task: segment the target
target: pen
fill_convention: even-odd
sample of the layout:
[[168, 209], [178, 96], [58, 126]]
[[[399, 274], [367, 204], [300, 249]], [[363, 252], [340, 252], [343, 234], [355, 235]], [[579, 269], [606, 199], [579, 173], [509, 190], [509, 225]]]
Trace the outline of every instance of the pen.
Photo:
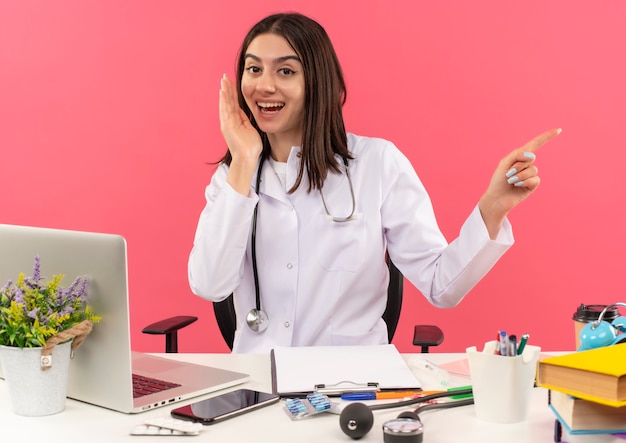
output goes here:
[[516, 335], [510, 335], [509, 338], [510, 348], [508, 356], [514, 356], [518, 355], [517, 352], [517, 339]]
[[495, 345], [494, 354], [499, 355], [500, 353], [500, 331], [497, 331], [497, 337], [495, 343]]
[[529, 334], [523, 334], [521, 337], [519, 345], [517, 350], [517, 354], [520, 355], [522, 354], [527, 342], [529, 338]]
[[[453, 392], [459, 390], [469, 389], [471, 387], [465, 386], [464, 387], [450, 388], [446, 390], [420, 391], [370, 391], [346, 393], [341, 395], [341, 400], [355, 400], [359, 401], [368, 400], [395, 399], [401, 399], [413, 397], [420, 397], [447, 392]], [[463, 398], [467, 396], [462, 394], [457, 396], [451, 396], [451, 398]]]
[[[468, 385], [466, 386], [456, 387], [447, 389], [447, 392], [464, 391], [471, 389], [472, 389], [472, 385]], [[473, 397], [473, 393], [464, 393], [466, 394], [451, 395], [450, 398], [453, 399], [460, 399], [469, 398]]]
[[505, 331], [501, 331], [500, 334], [500, 355], [505, 356], [509, 355], [508, 354], [508, 339], [507, 335]]
[[384, 391], [380, 392], [372, 391], [366, 391], [364, 392], [360, 392], [346, 393], [341, 395], [341, 400], [369, 400], [392, 399], [401, 399], [411, 397], [418, 395], [429, 395], [434, 393], [445, 392], [443, 391]]

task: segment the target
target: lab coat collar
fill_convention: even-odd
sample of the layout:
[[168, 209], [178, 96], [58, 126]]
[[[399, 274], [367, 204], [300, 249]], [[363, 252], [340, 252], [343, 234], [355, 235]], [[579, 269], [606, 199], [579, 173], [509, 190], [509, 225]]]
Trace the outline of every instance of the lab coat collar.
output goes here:
[[[302, 194], [307, 193], [308, 185], [308, 176], [305, 169], [300, 187], [292, 194], [287, 193], [276, 173], [268, 161], [266, 161], [263, 166], [259, 193], [263, 194], [285, 203], [288, 204]], [[301, 161], [301, 147], [293, 146], [288, 158], [286, 174], [287, 189], [290, 189], [294, 184], [296, 180]], [[344, 169], [343, 161], [340, 156], [336, 155], [336, 157], [341, 169], [342, 173], [329, 173], [324, 184], [325, 193], [331, 194], [334, 190], [342, 186], [347, 179]], [[254, 179], [256, 184], [256, 174]]]
[[[289, 205], [291, 199], [300, 192], [302, 186], [293, 194], [289, 195], [283, 185], [275, 171], [268, 160], [265, 160], [261, 174], [261, 181], [260, 188], [257, 192], [280, 201]], [[291, 188], [295, 182], [301, 162], [301, 147], [292, 147], [287, 163], [286, 178], [287, 190]], [[303, 183], [306, 183], [306, 171], [304, 171]], [[256, 174], [254, 179], [256, 184]]]
[[[300, 165], [301, 161], [301, 147], [293, 147], [288, 158], [287, 176], [288, 190], [295, 183]], [[347, 178], [344, 169], [343, 159], [339, 155], [335, 154], [336, 160], [340, 166], [341, 173], [337, 173], [329, 172], [323, 186], [326, 191], [330, 193], [331, 192], [339, 187], [344, 186], [343, 183]], [[296, 198], [304, 193], [307, 193], [308, 185], [308, 177], [306, 169], [303, 174], [303, 178], [302, 183], [298, 189], [292, 195]]]

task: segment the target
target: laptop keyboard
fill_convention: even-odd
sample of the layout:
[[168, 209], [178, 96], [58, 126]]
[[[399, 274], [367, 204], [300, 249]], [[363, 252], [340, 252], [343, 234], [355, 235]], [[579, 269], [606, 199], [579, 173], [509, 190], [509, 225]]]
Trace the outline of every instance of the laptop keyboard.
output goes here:
[[136, 398], [174, 388], [180, 386], [179, 384], [169, 382], [144, 376], [136, 374], [133, 374], [133, 397]]

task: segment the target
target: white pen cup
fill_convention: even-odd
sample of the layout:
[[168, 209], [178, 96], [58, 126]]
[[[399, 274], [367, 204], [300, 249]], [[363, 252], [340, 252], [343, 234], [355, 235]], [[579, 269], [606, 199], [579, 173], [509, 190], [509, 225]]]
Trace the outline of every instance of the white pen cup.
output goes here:
[[477, 351], [476, 347], [470, 347], [466, 349], [470, 372], [476, 414], [479, 419], [495, 423], [516, 423], [527, 420], [536, 374], [537, 364], [541, 348], [536, 346], [526, 345], [521, 355], [509, 356], [495, 355], [496, 341], [486, 342], [482, 352]]

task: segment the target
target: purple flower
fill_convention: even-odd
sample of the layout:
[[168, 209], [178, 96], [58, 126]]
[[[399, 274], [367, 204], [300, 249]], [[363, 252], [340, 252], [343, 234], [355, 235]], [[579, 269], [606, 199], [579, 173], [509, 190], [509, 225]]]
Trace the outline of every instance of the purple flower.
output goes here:
[[71, 315], [74, 311], [74, 307], [70, 306], [68, 306], [59, 313], [60, 316], [69, 315]]
[[5, 293], [6, 291], [10, 289], [10, 288], [13, 284], [13, 282], [12, 280], [8, 280], [8, 281], [0, 290], [1, 293]]
[[40, 264], [40, 259], [39, 255], [35, 255], [35, 261], [33, 271], [33, 276], [24, 278], [24, 282], [30, 289], [41, 289], [40, 283], [41, 279]]
[[29, 311], [26, 311], [26, 315], [33, 320], [38, 319], [37, 314], [40, 308], [36, 307], [35, 308]]
[[88, 281], [87, 277], [81, 277], [83, 278], [78, 277], [77, 280], [79, 279], [81, 282], [78, 292], [79, 293], [79, 297], [81, 300], [85, 300], [86, 298], [87, 293]]
[[24, 294], [22, 290], [18, 287], [15, 287], [13, 291], [13, 299], [16, 303], [20, 304], [24, 304]]

